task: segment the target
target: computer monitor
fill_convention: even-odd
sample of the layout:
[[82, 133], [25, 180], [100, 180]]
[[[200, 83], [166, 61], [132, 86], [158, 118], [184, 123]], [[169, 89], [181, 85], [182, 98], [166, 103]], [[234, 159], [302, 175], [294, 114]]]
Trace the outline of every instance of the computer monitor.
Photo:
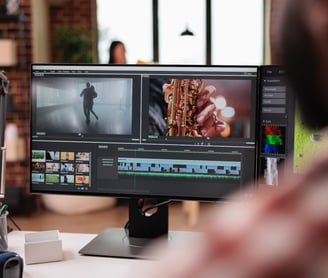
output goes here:
[[101, 233], [102, 240], [95, 240], [98, 247], [107, 244], [111, 236], [115, 238], [115, 247], [119, 240], [123, 246], [108, 249], [125, 249], [109, 254], [107, 250], [90, 251], [89, 247], [82, 250], [82, 254], [134, 257], [139, 255], [140, 251], [134, 249], [133, 239], [150, 238], [168, 234], [168, 217], [167, 204], [160, 208], [153, 218], [140, 214], [140, 198], [214, 201], [227, 199], [231, 192], [241, 190], [256, 178], [257, 134], [258, 66], [244, 66], [105, 65], [31, 64], [31, 192], [42, 193], [74, 194], [92, 196], [113, 196], [130, 198], [128, 240], [129, 244], [124, 243], [125, 231]]

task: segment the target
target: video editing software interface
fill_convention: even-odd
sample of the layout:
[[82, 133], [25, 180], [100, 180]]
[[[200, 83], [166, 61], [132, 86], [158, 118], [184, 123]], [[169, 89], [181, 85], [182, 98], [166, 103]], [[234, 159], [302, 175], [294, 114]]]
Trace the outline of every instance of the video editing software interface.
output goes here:
[[[258, 67], [197, 66], [123, 65], [84, 65], [32, 64], [31, 69], [31, 192], [65, 193], [69, 194], [158, 197], [182, 199], [219, 199], [231, 192], [241, 188], [256, 178], [257, 132]], [[280, 129], [281, 145], [276, 137], [277, 152], [275, 156], [279, 156], [283, 149], [284, 139], [283, 124], [267, 123], [262, 129]], [[269, 148], [267, 152], [276, 152]], [[264, 145], [263, 154], [267, 150]], [[274, 110], [278, 115], [280, 110]]]

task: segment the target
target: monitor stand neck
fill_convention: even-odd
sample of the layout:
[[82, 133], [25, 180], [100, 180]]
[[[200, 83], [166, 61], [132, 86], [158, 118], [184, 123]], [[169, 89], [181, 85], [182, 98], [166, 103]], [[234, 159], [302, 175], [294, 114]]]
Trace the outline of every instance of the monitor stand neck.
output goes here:
[[[168, 204], [167, 202], [156, 208], [156, 212], [152, 214], [143, 211], [141, 206], [140, 208], [140, 199], [136, 198], [131, 198], [129, 201], [129, 224], [128, 228], [129, 234], [129, 238], [139, 238], [152, 239], [169, 235], [168, 234]], [[159, 202], [163, 202], [166, 200], [159, 200]]]

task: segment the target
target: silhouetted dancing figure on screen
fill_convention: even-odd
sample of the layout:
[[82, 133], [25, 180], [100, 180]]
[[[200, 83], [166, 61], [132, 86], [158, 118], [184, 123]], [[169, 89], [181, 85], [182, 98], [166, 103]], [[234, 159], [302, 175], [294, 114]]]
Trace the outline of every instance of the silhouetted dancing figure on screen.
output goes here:
[[93, 110], [93, 106], [94, 104], [93, 99], [97, 97], [97, 94], [93, 85], [92, 84], [90, 88], [91, 88], [92, 99], [90, 105], [90, 112], [94, 115], [97, 120], [98, 120], [98, 116], [96, 114]]
[[93, 104], [94, 104], [93, 100], [96, 96], [97, 98], [97, 93], [96, 93], [93, 85], [92, 87], [88, 81], [86, 84], [86, 88], [84, 88], [80, 95], [81, 96], [83, 96], [83, 108], [86, 119], [86, 122], [89, 123], [90, 121], [90, 111], [95, 116], [98, 121], [98, 117], [93, 110]]

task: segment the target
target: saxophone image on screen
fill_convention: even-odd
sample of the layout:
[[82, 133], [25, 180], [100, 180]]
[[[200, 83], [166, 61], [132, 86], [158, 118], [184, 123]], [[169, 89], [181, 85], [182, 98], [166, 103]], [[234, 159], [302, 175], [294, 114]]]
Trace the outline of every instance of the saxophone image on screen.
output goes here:
[[172, 79], [170, 83], [163, 86], [164, 95], [165, 101], [168, 105], [167, 117], [166, 119], [167, 123], [167, 127], [166, 136], [201, 136], [199, 129], [199, 126], [196, 119], [198, 110], [197, 109], [197, 97], [203, 88], [204, 86], [204, 81], [199, 79]]

